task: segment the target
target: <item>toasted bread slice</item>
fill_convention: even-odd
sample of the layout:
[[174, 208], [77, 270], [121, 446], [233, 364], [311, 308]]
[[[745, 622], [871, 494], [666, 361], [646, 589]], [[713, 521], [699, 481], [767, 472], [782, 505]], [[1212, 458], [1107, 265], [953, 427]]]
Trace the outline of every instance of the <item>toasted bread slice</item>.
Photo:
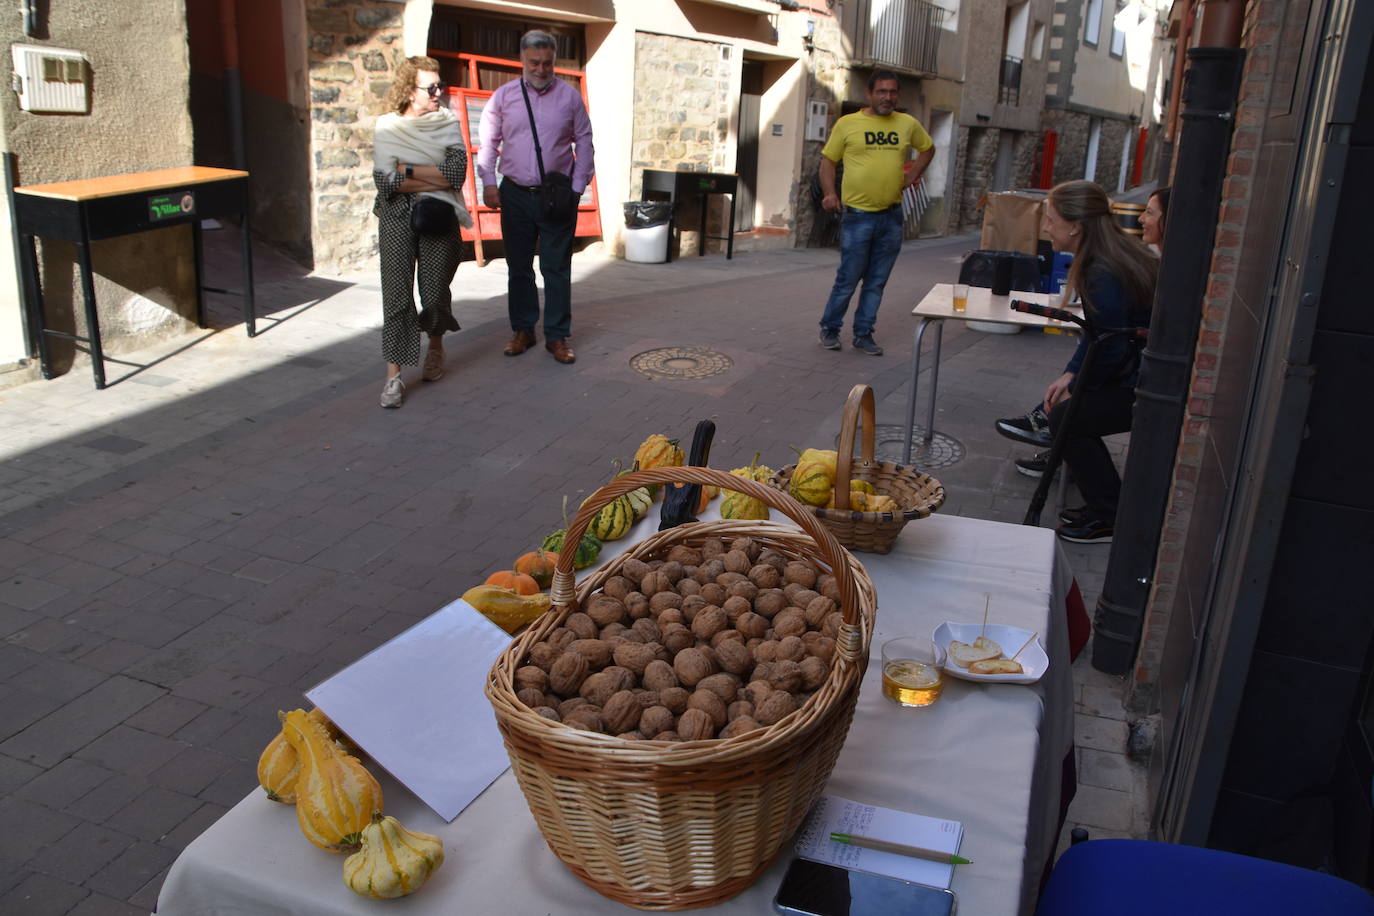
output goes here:
[[969, 667], [970, 672], [976, 674], [1022, 674], [1023, 670], [1021, 664], [1013, 659], [1004, 659], [998, 658], [973, 662]]
[[949, 658], [957, 665], [964, 668], [969, 668], [973, 663], [998, 658], [1002, 653], [1001, 647], [991, 641], [979, 638], [985, 645], [970, 644], [955, 640], [951, 640], [948, 649]]

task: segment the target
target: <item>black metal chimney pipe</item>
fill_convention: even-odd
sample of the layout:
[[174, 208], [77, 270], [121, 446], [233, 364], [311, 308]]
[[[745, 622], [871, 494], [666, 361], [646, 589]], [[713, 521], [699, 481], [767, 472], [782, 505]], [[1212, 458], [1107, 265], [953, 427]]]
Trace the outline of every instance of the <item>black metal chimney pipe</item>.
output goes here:
[[1202, 47], [1189, 50], [1176, 172], [1172, 186], [1162, 260], [1147, 345], [1142, 355], [1131, 440], [1109, 561], [1095, 613], [1092, 664], [1100, 671], [1123, 675], [1135, 662], [1173, 473], [1212, 255], [1244, 56], [1241, 48]]

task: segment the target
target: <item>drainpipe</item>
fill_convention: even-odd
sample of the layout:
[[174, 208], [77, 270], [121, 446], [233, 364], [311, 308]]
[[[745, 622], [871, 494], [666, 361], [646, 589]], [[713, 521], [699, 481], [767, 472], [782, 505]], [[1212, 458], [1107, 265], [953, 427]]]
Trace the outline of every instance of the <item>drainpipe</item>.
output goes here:
[[241, 80], [240, 76], [236, 0], [220, 0], [219, 4], [221, 25], [222, 47], [225, 63], [224, 75], [226, 116], [231, 148], [232, 167], [236, 169], [246, 170], [247, 166], [244, 135]]
[[1111, 553], [1096, 611], [1092, 661], [1095, 669], [1114, 674], [1125, 674], [1135, 663], [1167, 503], [1169, 498], [1208, 277], [1244, 59], [1240, 41], [1243, 0], [1203, 0], [1199, 47], [1190, 49], [1175, 175], [1149, 338], [1142, 355], [1133, 427]]

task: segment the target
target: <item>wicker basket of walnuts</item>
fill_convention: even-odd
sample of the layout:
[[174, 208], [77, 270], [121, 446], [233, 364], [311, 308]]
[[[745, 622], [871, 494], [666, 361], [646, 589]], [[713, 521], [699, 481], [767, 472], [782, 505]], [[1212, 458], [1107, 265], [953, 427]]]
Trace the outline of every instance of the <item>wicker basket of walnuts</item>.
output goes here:
[[706, 467], [674, 467], [638, 472], [614, 480], [588, 499], [568, 528], [568, 542], [577, 543], [596, 511], [620, 495], [647, 484], [698, 483], [744, 492], [789, 516], [801, 528], [755, 521], [705, 521], [663, 530], [616, 557], [574, 587], [570, 552], [561, 558], [553, 583], [554, 607], [511, 644], [491, 669], [486, 690], [526, 801], [551, 849], [581, 880], [610, 899], [644, 909], [683, 909], [713, 905], [749, 888], [793, 835], [827, 780], [847, 733], [867, 660], [876, 604], [872, 583], [862, 567], [811, 512], [783, 492]]

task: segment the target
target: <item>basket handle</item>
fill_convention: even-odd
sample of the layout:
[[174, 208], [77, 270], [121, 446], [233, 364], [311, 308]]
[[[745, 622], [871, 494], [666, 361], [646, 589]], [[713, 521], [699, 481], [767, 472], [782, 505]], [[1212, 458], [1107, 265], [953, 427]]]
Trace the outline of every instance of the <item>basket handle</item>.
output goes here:
[[[815, 541], [823, 555], [829, 562], [841, 595], [840, 606], [844, 623], [854, 628], [859, 626], [858, 592], [844, 549], [839, 542], [810, 509], [782, 491], [708, 467], [660, 467], [634, 472], [614, 479], [594, 492], [581, 507], [568, 527], [551, 586], [552, 603], [557, 606], [578, 609], [572, 563], [575, 549], [596, 513], [615, 499], [640, 487], [655, 484], [679, 483], [708, 485], [744, 493], [783, 513]], [[872, 435], [871, 412], [872, 392], [864, 386], [855, 386], [868, 390], [870, 417], [870, 453]]]
[[852, 457], [856, 433], [861, 418], [863, 422], [863, 430], [861, 459], [867, 464], [873, 461], [875, 450], [875, 400], [871, 386], [856, 383], [849, 394], [843, 411], [834, 485], [835, 509], [842, 511], [850, 509], [849, 490], [852, 468]]

